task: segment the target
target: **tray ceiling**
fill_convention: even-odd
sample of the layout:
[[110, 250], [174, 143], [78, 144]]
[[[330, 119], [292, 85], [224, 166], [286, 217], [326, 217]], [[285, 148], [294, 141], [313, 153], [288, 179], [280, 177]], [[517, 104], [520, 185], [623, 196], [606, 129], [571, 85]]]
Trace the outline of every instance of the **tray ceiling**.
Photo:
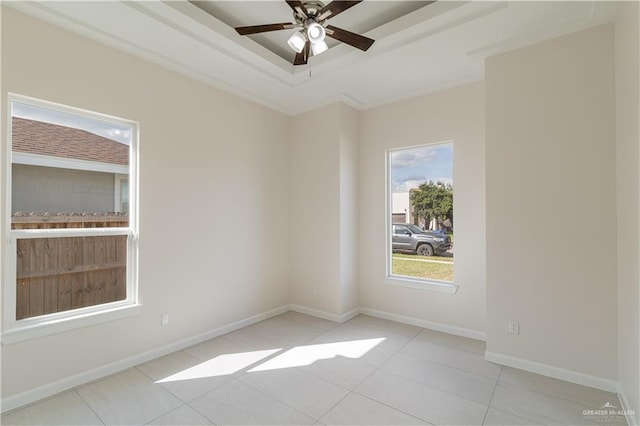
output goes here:
[[307, 65], [294, 67], [291, 63], [293, 54], [285, 44], [291, 30], [247, 37], [236, 34], [235, 26], [291, 21], [292, 11], [283, 0], [252, 1], [55, 1], [16, 1], [3, 4], [193, 78], [288, 114], [295, 114], [341, 100], [358, 110], [484, 78], [484, 58], [548, 39], [612, 21], [617, 7], [616, 2], [556, 1], [509, 2], [401, 1], [367, 0], [332, 19], [331, 24], [376, 39], [374, 44], [366, 53], [341, 43], [331, 43], [329, 51], [310, 59]]

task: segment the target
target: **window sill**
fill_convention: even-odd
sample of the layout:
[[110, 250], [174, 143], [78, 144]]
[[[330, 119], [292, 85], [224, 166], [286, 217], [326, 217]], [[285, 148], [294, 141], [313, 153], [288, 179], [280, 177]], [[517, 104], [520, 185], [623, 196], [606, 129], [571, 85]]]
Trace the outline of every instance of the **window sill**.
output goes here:
[[389, 276], [385, 278], [385, 284], [401, 287], [430, 291], [452, 294], [457, 294], [458, 286], [452, 283], [433, 280], [423, 280], [406, 277], [396, 276]]
[[116, 320], [134, 316], [140, 313], [142, 305], [138, 303], [125, 302], [125, 303], [115, 304], [108, 308], [103, 308], [99, 310], [79, 311], [67, 316], [53, 315], [22, 320], [8, 327], [2, 332], [1, 341], [1, 345], [8, 345], [55, 334]]

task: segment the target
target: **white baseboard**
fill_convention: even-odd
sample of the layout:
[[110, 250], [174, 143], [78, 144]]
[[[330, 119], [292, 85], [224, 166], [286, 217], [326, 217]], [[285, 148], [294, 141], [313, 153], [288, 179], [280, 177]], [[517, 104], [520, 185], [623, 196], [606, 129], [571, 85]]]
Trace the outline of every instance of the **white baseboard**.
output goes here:
[[486, 333], [478, 331], [450, 325], [433, 322], [413, 317], [406, 316], [387, 312], [368, 308], [359, 308], [360, 313], [383, 319], [389, 320], [416, 326], [432, 330], [483, 341], [486, 341]]
[[625, 413], [626, 420], [629, 426], [640, 426], [640, 413], [634, 410], [629, 402], [629, 401], [623, 388], [620, 385], [618, 388], [618, 393], [621, 405], [622, 405], [622, 409]]
[[413, 317], [406, 316], [368, 308], [356, 308], [344, 314], [339, 315], [295, 304], [289, 305], [290, 310], [316, 317], [340, 323], [347, 321], [359, 314], [363, 314], [379, 318], [438, 331], [459, 336], [486, 341], [486, 334], [482, 332], [420, 319]]
[[532, 361], [492, 352], [485, 352], [485, 360], [503, 365], [554, 378], [614, 393], [618, 393], [618, 383], [612, 380], [586, 374], [574, 371]]
[[358, 308], [352, 310], [344, 314], [340, 315], [327, 312], [303, 306], [302, 305], [290, 304], [288, 306], [290, 310], [323, 319], [329, 320], [335, 322], [342, 323], [356, 316], [360, 313], [360, 309]]
[[252, 316], [220, 327], [201, 334], [172, 343], [153, 350], [149, 351], [72, 376], [22, 393], [4, 398], [0, 402], [0, 409], [2, 413], [43, 399], [73, 388], [102, 378], [171, 353], [222, 335], [286, 312], [291, 309], [286, 305], [281, 307]]

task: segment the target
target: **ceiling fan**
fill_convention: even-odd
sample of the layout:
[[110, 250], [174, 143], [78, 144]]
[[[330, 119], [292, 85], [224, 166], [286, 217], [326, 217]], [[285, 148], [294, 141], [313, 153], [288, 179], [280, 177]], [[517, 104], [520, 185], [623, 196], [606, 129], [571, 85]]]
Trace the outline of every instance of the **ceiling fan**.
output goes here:
[[363, 0], [349, 1], [335, 0], [325, 5], [323, 2], [315, 0], [305, 1], [287, 0], [286, 2], [293, 10], [294, 23], [279, 23], [238, 27], [234, 28], [241, 35], [245, 35], [296, 28], [297, 30], [288, 40], [288, 45], [297, 53], [292, 64], [297, 65], [306, 65], [311, 51], [314, 56], [326, 51], [328, 47], [325, 41], [326, 36], [350, 45], [364, 51], [368, 50], [375, 40], [363, 36], [343, 29], [328, 25], [327, 20], [360, 3]]

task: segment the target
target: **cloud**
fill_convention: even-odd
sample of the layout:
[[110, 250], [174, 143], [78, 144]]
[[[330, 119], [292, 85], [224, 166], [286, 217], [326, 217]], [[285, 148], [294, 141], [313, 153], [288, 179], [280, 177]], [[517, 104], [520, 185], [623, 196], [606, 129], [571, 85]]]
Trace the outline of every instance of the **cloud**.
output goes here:
[[393, 152], [391, 156], [394, 167], [413, 167], [418, 165], [422, 165], [436, 158], [438, 153], [436, 148], [429, 148], [422, 147], [418, 148]]

